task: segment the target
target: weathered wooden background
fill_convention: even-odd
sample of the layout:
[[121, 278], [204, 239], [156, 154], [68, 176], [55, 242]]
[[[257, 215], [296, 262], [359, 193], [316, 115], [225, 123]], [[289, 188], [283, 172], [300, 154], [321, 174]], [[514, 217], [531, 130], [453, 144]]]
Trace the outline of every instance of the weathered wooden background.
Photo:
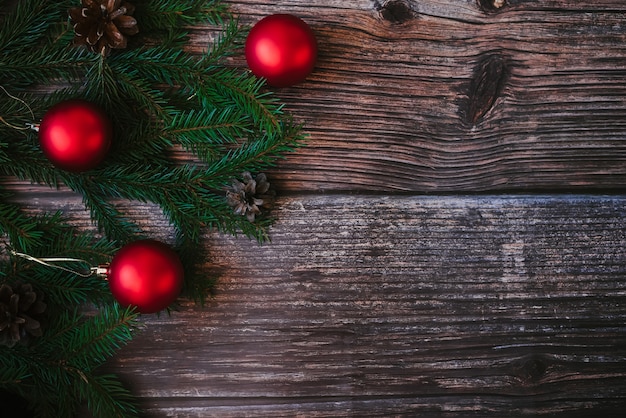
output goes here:
[[[479, 416], [621, 416], [626, 406], [626, 195], [622, 194], [626, 185], [626, 3], [622, 0], [422, 0], [305, 0], [275, 1], [228, 1], [246, 25], [272, 13], [294, 13], [309, 23], [318, 37], [320, 53], [316, 71], [304, 84], [276, 91], [310, 135], [309, 144], [269, 173], [281, 196], [274, 214], [278, 220], [266, 245], [207, 232], [205, 242], [212, 259], [206, 274], [220, 274], [216, 296], [203, 309], [188, 302], [172, 316], [148, 316], [136, 338], [110, 366], [141, 398], [148, 417]], [[77, 196], [18, 184], [29, 204], [56, 206], [87, 227], [88, 217]], [[154, 208], [120, 201], [158, 235], [168, 236], [170, 230]], [[191, 48], [202, 50], [212, 34], [196, 27]], [[245, 65], [242, 56], [233, 58], [232, 65]]]

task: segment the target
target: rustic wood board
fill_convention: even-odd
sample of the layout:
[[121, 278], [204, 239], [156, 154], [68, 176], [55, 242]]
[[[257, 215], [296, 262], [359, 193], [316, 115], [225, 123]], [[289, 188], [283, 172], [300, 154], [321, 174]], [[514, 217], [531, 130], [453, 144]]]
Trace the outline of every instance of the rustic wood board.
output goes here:
[[[172, 316], [145, 316], [145, 326], [108, 368], [122, 376], [141, 399], [149, 417], [438, 416], [616, 416], [626, 408], [626, 200], [626, 96], [626, 3], [621, 0], [573, 1], [506, 0], [500, 9], [488, 0], [340, 0], [279, 1], [227, 0], [246, 25], [272, 13], [294, 13], [308, 22], [319, 38], [320, 54], [316, 70], [304, 84], [275, 91], [290, 113], [305, 124], [309, 143], [268, 173], [280, 196], [270, 245], [208, 232], [202, 242], [211, 259], [205, 274], [220, 276], [215, 297], [203, 308], [186, 301]], [[62, 209], [75, 225], [93, 229], [79, 196], [2, 179], [29, 210]], [[120, 201], [119, 206], [158, 238], [171, 239], [171, 230], [155, 206]], [[192, 28], [190, 50], [200, 53], [215, 34], [210, 28]], [[245, 68], [242, 54], [226, 64]]]
[[204, 309], [188, 304], [170, 317], [147, 318], [145, 328], [111, 367], [130, 381], [154, 416], [200, 417], [213, 416], [368, 416], [426, 413], [474, 414], [496, 416], [564, 412], [614, 410], [626, 404], [626, 198], [574, 196], [476, 197], [339, 196], [296, 196], [280, 200], [271, 244], [261, 246], [247, 240], [210, 234], [205, 239], [212, 260], [206, 271], [222, 275], [215, 298]]
[[[110, 366], [140, 396], [150, 417], [333, 416], [413, 416], [426, 413], [447, 416], [512, 416], [563, 413], [565, 417], [621, 411], [626, 399], [626, 196], [400, 196], [296, 195], [280, 199], [273, 214], [279, 219], [271, 231], [272, 244], [259, 245], [246, 239], [207, 233], [203, 241], [211, 259], [205, 272], [220, 275], [216, 296], [203, 308], [186, 301], [172, 316], [144, 316], [144, 327]], [[53, 202], [78, 224], [90, 225], [77, 195], [32, 188], [20, 197], [35, 210], [41, 201]], [[150, 208], [120, 201], [121, 209], [142, 220], [156, 236], [168, 240], [168, 225]]]
[[[317, 35], [320, 48], [317, 69], [306, 82], [295, 87], [277, 90], [277, 95], [287, 103], [287, 110], [305, 123], [310, 136], [308, 146], [281, 164], [274, 182], [286, 191], [333, 190], [445, 192], [500, 190], [562, 190], [565, 186], [581, 191], [592, 188], [621, 189], [626, 183], [626, 3], [620, 0], [585, 2], [560, 0], [544, 1], [507, 0], [503, 7], [490, 11], [480, 7], [488, 0], [393, 0], [389, 1], [353, 0], [267, 1], [227, 0], [244, 24], [251, 24], [271, 13], [294, 13], [309, 23]], [[190, 48], [200, 53], [211, 39], [205, 28], [196, 29]], [[246, 66], [242, 55], [234, 57], [232, 65]]]

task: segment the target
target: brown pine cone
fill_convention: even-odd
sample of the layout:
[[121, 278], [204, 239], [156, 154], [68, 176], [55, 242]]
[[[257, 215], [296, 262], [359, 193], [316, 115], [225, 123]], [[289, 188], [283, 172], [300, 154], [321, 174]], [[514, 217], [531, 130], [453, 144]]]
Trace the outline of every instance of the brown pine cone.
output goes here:
[[254, 222], [257, 215], [261, 214], [263, 209], [267, 210], [271, 208], [274, 202], [274, 193], [270, 189], [270, 185], [265, 174], [261, 173], [257, 175], [253, 178], [250, 172], [244, 172], [242, 175], [242, 181], [235, 179], [230, 186], [226, 188], [226, 196], [228, 204], [232, 207], [235, 214], [246, 216], [250, 222]]
[[41, 325], [39, 321], [41, 315], [46, 310], [46, 305], [39, 294], [35, 292], [30, 284], [18, 284], [14, 286], [3, 284], [0, 288], [0, 345], [11, 347], [28, 336], [38, 337], [42, 335]]
[[75, 32], [74, 43], [78, 45], [85, 45], [92, 51], [106, 56], [112, 49], [122, 49], [127, 47], [127, 36], [132, 36], [139, 32], [136, 19], [132, 15], [136, 9], [133, 5], [123, 0], [82, 0], [82, 6], [69, 9], [69, 13]]

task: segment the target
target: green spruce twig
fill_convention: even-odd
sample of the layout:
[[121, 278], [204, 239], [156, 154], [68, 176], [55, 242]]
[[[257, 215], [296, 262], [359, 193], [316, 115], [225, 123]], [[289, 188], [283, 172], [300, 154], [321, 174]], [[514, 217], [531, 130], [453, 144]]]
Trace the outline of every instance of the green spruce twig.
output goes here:
[[[45, 304], [44, 316], [39, 319], [43, 333], [39, 336], [25, 336], [12, 348], [0, 347], [0, 389], [14, 393], [27, 399], [39, 417], [73, 417], [82, 403], [86, 401], [95, 417], [135, 416], [137, 408], [131, 395], [114, 376], [100, 374], [99, 367], [132, 338], [131, 329], [135, 327], [137, 315], [132, 309], [121, 308], [113, 298], [106, 283], [101, 277], [93, 276], [83, 277], [77, 273], [111, 259], [117, 248], [112, 242], [75, 229], [66, 223], [61, 214], [30, 216], [5, 201], [9, 196], [5, 192], [0, 203], [0, 234], [9, 240], [0, 251], [0, 286], [17, 288], [20, 284], [30, 284]], [[62, 260], [85, 260], [80, 263], [70, 262], [61, 269], [24, 259], [23, 254], [33, 257], [50, 257]], [[11, 320], [2, 311], [0, 322]], [[84, 306], [97, 306], [97, 310], [90, 312]], [[2, 324], [0, 332], [8, 332]]]
[[[51, 97], [56, 101], [76, 97], [85, 98], [102, 106], [112, 120], [115, 136], [112, 153], [101, 168], [82, 174], [62, 173], [44, 159], [38, 150], [36, 132], [13, 131], [5, 126], [5, 159], [11, 163], [3, 168], [4, 174], [54, 186], [64, 184], [82, 195], [94, 221], [109, 238], [126, 242], [141, 233], [140, 229], [107, 202], [113, 197], [157, 203], [171, 221], [179, 238], [197, 242], [201, 235], [199, 226], [215, 227], [226, 232], [238, 231], [260, 240], [267, 236], [266, 224], [251, 228], [229, 212], [221, 202], [223, 189], [232, 177], [244, 171], [264, 170], [275, 164], [276, 160], [300, 146], [304, 136], [297, 125], [290, 122], [276, 98], [264, 88], [264, 83], [243, 70], [225, 67], [220, 61], [240, 49], [245, 32], [218, 1], [189, 2], [180, 0], [137, 1], [136, 15], [147, 43], [106, 56], [89, 54], [67, 46], [68, 34], [49, 40], [50, 25], [38, 25], [38, 31], [15, 31], [23, 37], [47, 40], [49, 51], [41, 56], [41, 66], [35, 64], [33, 79], [41, 80], [52, 64], [60, 70], [53, 74], [66, 80], [70, 87], [58, 91]], [[209, 24], [221, 26], [221, 33], [204, 54], [192, 55], [186, 52], [181, 43], [154, 42], [155, 39], [186, 39], [188, 25]], [[190, 154], [203, 168], [181, 167], [171, 151], [177, 147]], [[0, 62], [0, 84], [15, 74], [8, 59]], [[36, 119], [41, 118], [47, 107], [33, 105]], [[193, 220], [194, 208], [202, 215]], [[62, 11], [57, 9], [54, 16], [62, 16]], [[6, 38], [13, 45], [15, 36]], [[6, 113], [0, 104], [0, 116]], [[38, 0], [27, 0], [39, 5]]]
[[[211, 291], [215, 278], [193, 273], [205, 261], [198, 245], [205, 231], [213, 229], [228, 234], [241, 234], [260, 241], [268, 240], [271, 217], [257, 217], [254, 223], [232, 211], [225, 198], [225, 187], [244, 171], [259, 172], [275, 165], [278, 160], [302, 145], [305, 136], [300, 125], [285, 114], [279, 99], [266, 89], [264, 82], [243, 69], [226, 65], [226, 58], [240, 53], [247, 31], [219, 0], [133, 0], [140, 33], [129, 40], [128, 48], [101, 55], [72, 45], [73, 32], [67, 10], [80, 5], [80, 0], [21, 0], [0, 3], [0, 174], [56, 188], [62, 186], [79, 193], [102, 237], [69, 227], [61, 214], [28, 215], [10, 202], [11, 197], [0, 184], [0, 234], [5, 244], [0, 249], [0, 284], [10, 287], [27, 282], [47, 297], [46, 324], [43, 335], [0, 352], [0, 388], [25, 397], [41, 416], [71, 417], [84, 402], [95, 417], [136, 416], [137, 409], [129, 393], [114, 376], [99, 373], [99, 366], [131, 338], [137, 315], [116, 304], [105, 282], [97, 276], [82, 277], [70, 271], [108, 262], [121, 244], [147, 235], [138, 224], [114, 204], [119, 199], [157, 204], [173, 227], [177, 249], [185, 266], [185, 295], [201, 302]], [[114, 136], [111, 152], [100, 166], [87, 172], [72, 173], [60, 170], [44, 157], [38, 143], [38, 134], [33, 128], [53, 104], [78, 97], [100, 105], [111, 120]], [[202, 53], [190, 54], [185, 47], [193, 27], [213, 28], [215, 35]], [[28, 261], [16, 253], [39, 257], [55, 257], [85, 260], [85, 265], [68, 264], [64, 270]], [[85, 306], [96, 306], [96, 312], [88, 315], [84, 311]]]

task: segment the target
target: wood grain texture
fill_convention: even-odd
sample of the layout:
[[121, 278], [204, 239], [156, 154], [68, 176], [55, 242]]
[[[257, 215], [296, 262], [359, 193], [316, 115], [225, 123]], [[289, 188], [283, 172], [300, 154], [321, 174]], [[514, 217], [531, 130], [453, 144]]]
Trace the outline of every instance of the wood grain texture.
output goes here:
[[[271, 243], [264, 245], [207, 232], [202, 243], [210, 258], [205, 274], [220, 276], [216, 297], [202, 308], [185, 301], [173, 316], [145, 316], [145, 325], [108, 368], [122, 376], [142, 401], [149, 417], [480, 416], [622, 416], [626, 401], [626, 198], [622, 194], [626, 181], [626, 3], [621, 0], [503, 0], [233, 0], [228, 2], [246, 25], [272, 13], [294, 13], [309, 23], [319, 38], [320, 54], [316, 70], [305, 83], [275, 92], [310, 135], [308, 144], [268, 173], [279, 194]], [[10, 179], [0, 179], [30, 211], [61, 209], [77, 227], [93, 228], [79, 198], [63, 189], [54, 191]], [[171, 228], [153, 205], [119, 201], [120, 208], [158, 239], [171, 240]], [[191, 28], [190, 50], [200, 53], [216, 33], [207, 27]], [[242, 55], [232, 57], [227, 65], [246, 67]]]
[[479, 416], [513, 416], [559, 412], [600, 411], [626, 404], [626, 223], [626, 199], [619, 197], [469, 197], [297, 196], [280, 200], [271, 245], [259, 246], [244, 239], [207, 235], [207, 248], [213, 258], [207, 270], [221, 273], [218, 296], [203, 309], [188, 305], [170, 317], [147, 319], [145, 328], [112, 367], [132, 381], [152, 413], [182, 417], [237, 416], [373, 416], [426, 413], [475, 414]]
[[[220, 274], [217, 295], [203, 309], [187, 302], [171, 316], [144, 316], [144, 327], [109, 367], [122, 376], [142, 399], [150, 417], [335, 416], [504, 416], [560, 414], [567, 417], [617, 413], [626, 402], [626, 198], [619, 196], [451, 196], [447, 197], [395, 196], [300, 195], [280, 199], [274, 213], [278, 220], [271, 232], [272, 243], [260, 246], [247, 240], [208, 233], [203, 239], [211, 258], [206, 274]], [[35, 210], [41, 201], [53, 202], [79, 225], [89, 221], [77, 196], [32, 188], [23, 195], [23, 203]], [[141, 220], [156, 235], [168, 240], [168, 225], [147, 208], [120, 201], [122, 208]]]
[[[625, 3], [620, 0], [589, 2], [565, 1], [508, 1], [495, 11], [486, 12], [479, 1], [466, 0], [382, 1], [272, 1], [242, 0], [229, 2], [245, 24], [252, 24], [267, 14], [283, 12], [297, 14], [310, 24], [319, 39], [320, 53], [316, 71], [301, 85], [276, 91], [287, 102], [287, 109], [306, 124], [310, 145], [279, 165], [274, 181], [285, 191], [346, 190], [427, 192], [559, 190], [565, 187], [578, 190], [623, 188], [626, 183], [626, 48]], [[506, 60], [508, 76], [482, 117], [474, 124], [465, 119], [476, 67], [494, 55]], [[198, 28], [191, 47], [199, 51], [207, 45], [207, 34]], [[232, 65], [246, 66], [241, 56], [234, 58]]]

